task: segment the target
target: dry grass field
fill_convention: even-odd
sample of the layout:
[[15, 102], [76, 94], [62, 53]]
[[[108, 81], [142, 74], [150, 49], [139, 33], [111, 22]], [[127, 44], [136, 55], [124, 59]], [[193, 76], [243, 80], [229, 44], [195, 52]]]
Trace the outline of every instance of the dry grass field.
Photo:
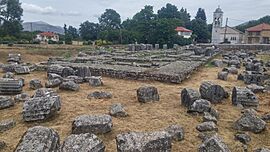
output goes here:
[[[124, 133], [130, 131], [157, 131], [174, 124], [178, 124], [183, 126], [185, 130], [185, 138], [182, 142], [173, 142], [173, 152], [195, 152], [202, 141], [198, 137], [198, 132], [195, 128], [202, 120], [202, 116], [187, 115], [186, 108], [182, 107], [180, 103], [180, 93], [182, 89], [187, 87], [191, 88], [198, 89], [202, 81], [209, 80], [216, 82], [230, 92], [234, 86], [244, 86], [244, 82], [237, 81], [236, 76], [230, 76], [228, 81], [217, 80], [216, 76], [220, 68], [208, 67], [203, 67], [197, 71], [187, 80], [180, 84], [169, 84], [152, 81], [135, 81], [115, 79], [104, 77], [104, 86], [96, 88], [91, 87], [87, 84], [82, 84], [79, 92], [69, 92], [56, 90], [62, 98], [62, 106], [61, 110], [57, 116], [45, 122], [35, 122], [27, 123], [22, 120], [22, 109], [23, 103], [18, 103], [13, 107], [6, 109], [0, 111], [0, 120], [8, 119], [12, 118], [16, 120], [16, 127], [0, 134], [0, 140], [6, 141], [7, 147], [3, 150], [8, 152], [13, 151], [25, 131], [30, 127], [40, 125], [52, 128], [58, 132], [62, 142], [71, 132], [71, 124], [75, 117], [84, 114], [107, 114], [111, 104], [116, 103], [121, 103], [125, 106], [129, 116], [125, 118], [113, 118], [113, 131], [104, 135], [98, 135], [105, 143], [107, 152], [116, 152], [116, 146], [115, 138], [117, 134]], [[232, 151], [237, 152], [242, 152], [241, 143], [234, 140], [234, 134], [237, 132], [232, 128], [233, 122], [239, 118], [241, 114], [241, 110], [231, 105], [231, 99], [229, 98], [222, 103], [214, 106], [220, 113], [220, 119], [218, 122], [219, 134]], [[23, 49], [0, 49], [0, 62], [4, 63], [9, 52], [14, 52], [21, 53], [25, 62], [40, 62], [48, 59], [49, 56], [63, 55], [67, 52], [64, 50], [50, 51], [42, 50], [31, 51]], [[160, 101], [155, 103], [142, 104], [137, 101], [136, 94], [136, 89], [145, 85], [151, 85], [158, 88], [160, 95]], [[248, 146], [250, 151], [255, 148], [263, 146], [270, 147], [270, 132], [269, 129], [259, 134], [250, 133], [252, 140]], [[46, 81], [46, 72], [34, 72], [29, 75], [20, 76], [26, 79], [26, 85], [23, 90], [31, 95], [35, 92], [29, 89], [29, 81], [34, 78], [42, 79], [43, 85]], [[112, 92], [114, 98], [107, 100], [88, 100], [87, 95], [96, 90]], [[258, 111], [260, 115], [270, 112], [270, 94], [258, 94], [260, 101], [260, 105]], [[74, 50], [69, 50], [73, 56], [77, 52]], [[4, 73], [0, 73], [1, 78]], [[269, 122], [267, 127], [270, 128]]]

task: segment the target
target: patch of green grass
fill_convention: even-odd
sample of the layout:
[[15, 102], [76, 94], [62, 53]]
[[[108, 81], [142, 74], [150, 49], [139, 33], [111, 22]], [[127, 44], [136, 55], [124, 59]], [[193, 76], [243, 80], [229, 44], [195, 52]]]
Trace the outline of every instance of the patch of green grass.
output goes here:
[[70, 51], [68, 51], [66, 52], [62, 55], [65, 59], [68, 59], [72, 57], [72, 53]]
[[214, 68], [215, 67], [211, 62], [213, 61], [210, 61], [206, 63], [205, 66], [207, 68]]

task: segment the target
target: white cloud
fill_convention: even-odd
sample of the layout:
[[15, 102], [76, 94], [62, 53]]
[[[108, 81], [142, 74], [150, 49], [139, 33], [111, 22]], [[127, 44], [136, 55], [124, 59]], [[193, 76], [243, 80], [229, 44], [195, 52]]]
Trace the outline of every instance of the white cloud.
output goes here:
[[53, 15], [70, 16], [79, 16], [80, 14], [80, 13], [75, 11], [63, 12], [58, 11], [54, 8], [51, 6], [42, 7], [34, 4], [22, 3], [22, 7], [24, 11], [25, 12], [34, 14], [49, 15]]

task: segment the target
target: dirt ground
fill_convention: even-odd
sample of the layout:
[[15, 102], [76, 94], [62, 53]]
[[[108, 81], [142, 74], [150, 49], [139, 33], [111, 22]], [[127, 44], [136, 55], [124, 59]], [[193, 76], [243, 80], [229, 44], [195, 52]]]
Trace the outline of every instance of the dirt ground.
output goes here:
[[[203, 67], [197, 71], [187, 80], [180, 84], [169, 84], [152, 81], [135, 81], [107, 78], [103, 78], [105, 86], [95, 88], [91, 87], [87, 84], [82, 84], [79, 92], [67, 92], [56, 89], [62, 100], [62, 108], [58, 115], [51, 119], [44, 122], [35, 122], [27, 123], [22, 120], [22, 109], [23, 103], [18, 103], [13, 107], [6, 109], [0, 111], [0, 120], [3, 120], [12, 118], [16, 120], [16, 127], [0, 134], [0, 140], [6, 141], [7, 147], [3, 150], [8, 152], [14, 150], [22, 135], [29, 128], [38, 125], [46, 126], [52, 128], [58, 132], [62, 143], [65, 138], [71, 134], [71, 124], [75, 117], [84, 114], [107, 114], [110, 106], [114, 103], [121, 103], [125, 106], [129, 116], [125, 118], [113, 118], [113, 131], [104, 135], [97, 135], [104, 141], [107, 152], [116, 152], [116, 146], [115, 138], [117, 134], [133, 131], [143, 132], [146, 131], [157, 131], [167, 127], [173, 124], [178, 124], [183, 126], [185, 130], [185, 139], [180, 142], [174, 142], [172, 148], [172, 152], [195, 152], [202, 141], [197, 137], [199, 132], [195, 128], [202, 120], [202, 116], [194, 116], [187, 114], [186, 109], [180, 105], [180, 93], [183, 88], [191, 88], [198, 89], [201, 83], [206, 80], [210, 80], [219, 84], [231, 93], [233, 86], [244, 86], [243, 82], [237, 81], [236, 76], [230, 76], [228, 81], [216, 80], [217, 73], [221, 69], [212, 67]], [[220, 112], [220, 119], [218, 122], [219, 134], [232, 151], [241, 152], [242, 148], [240, 142], [234, 141], [234, 135], [237, 131], [232, 128], [233, 122], [237, 120], [241, 115], [241, 110], [231, 105], [231, 99], [229, 98], [222, 103], [214, 106]], [[160, 101], [155, 103], [142, 104], [137, 101], [136, 94], [136, 89], [145, 85], [151, 85], [157, 87], [160, 94]], [[250, 152], [255, 148], [265, 146], [270, 148], [270, 132], [269, 129], [259, 134], [250, 133], [252, 140], [248, 146]], [[28, 62], [40, 62], [47, 59], [49, 55], [22, 50], [15, 51], [22, 53], [24, 60]], [[26, 79], [26, 85], [23, 90], [31, 95], [35, 92], [29, 89], [29, 81], [34, 78], [42, 79], [43, 85], [46, 81], [46, 72], [34, 72], [29, 75], [20, 76]], [[261, 115], [270, 112], [270, 94], [257, 94], [260, 100], [260, 104], [258, 112]], [[87, 95], [96, 90], [112, 92], [114, 98], [107, 100], [88, 100]], [[8, 50], [0, 50], [0, 62], [5, 62]], [[4, 73], [0, 73], [1, 78]], [[270, 127], [269, 122], [266, 126]]]

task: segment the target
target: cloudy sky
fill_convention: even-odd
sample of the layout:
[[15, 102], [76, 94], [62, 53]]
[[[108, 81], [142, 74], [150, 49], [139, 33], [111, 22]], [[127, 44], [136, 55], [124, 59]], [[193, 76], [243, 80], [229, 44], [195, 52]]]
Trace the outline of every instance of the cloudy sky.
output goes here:
[[121, 16], [122, 20], [133, 17], [132, 16], [144, 7], [144, 5], [150, 5], [154, 6], [155, 12], [167, 4], [165, 3], [170, 3], [176, 5], [179, 9], [182, 7], [187, 8], [193, 19], [196, 14], [197, 9], [200, 7], [205, 9], [209, 23], [212, 22], [212, 14], [219, 4], [224, 12], [224, 21], [227, 16], [229, 19], [229, 25], [232, 26], [242, 23], [249, 20], [256, 19], [266, 15], [270, 15], [270, 0], [165, 0], [167, 1], [161, 0], [21, 0], [24, 11], [23, 21], [43, 21], [55, 25], [63, 26], [64, 23], [78, 27], [81, 22], [88, 20], [92, 22], [97, 22], [99, 17], [107, 8], [111, 8], [116, 10]]

